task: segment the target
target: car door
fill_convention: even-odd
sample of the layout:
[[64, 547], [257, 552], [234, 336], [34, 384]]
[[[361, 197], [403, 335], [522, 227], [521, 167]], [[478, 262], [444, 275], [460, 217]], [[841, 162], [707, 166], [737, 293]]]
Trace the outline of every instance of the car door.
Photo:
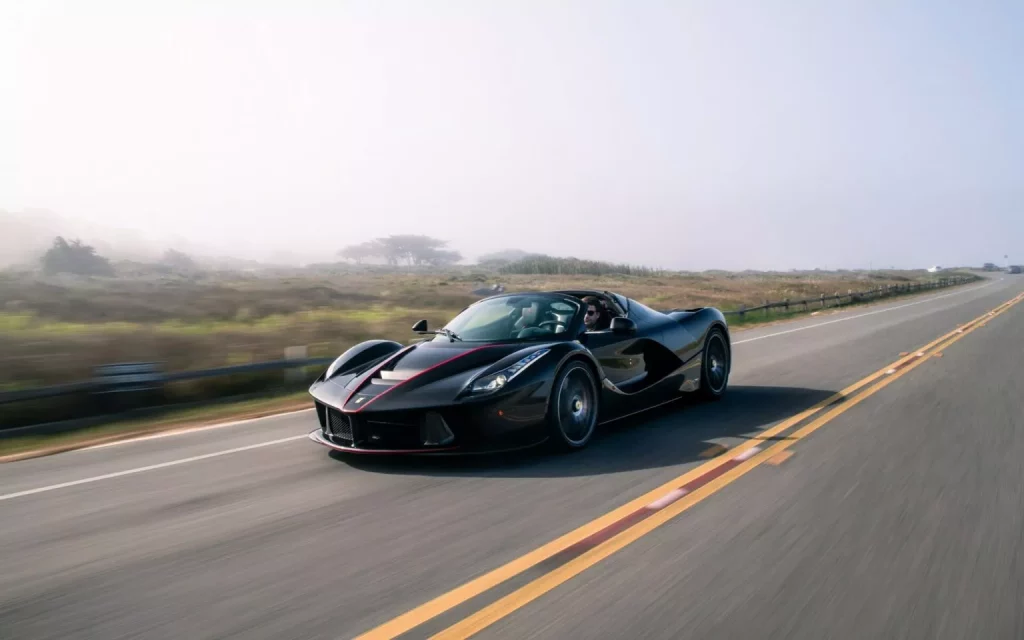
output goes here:
[[610, 329], [586, 333], [584, 343], [597, 358], [608, 380], [624, 393], [631, 393], [642, 384], [647, 374], [647, 364], [645, 356], [644, 341], [651, 337], [651, 327], [648, 318], [635, 314], [617, 300], [612, 300], [607, 296], [597, 296], [604, 299], [606, 307], [613, 310], [613, 315], [621, 315], [634, 321], [637, 330], [627, 333], [617, 333]]
[[638, 333], [630, 334], [614, 333], [611, 329], [584, 333], [581, 338], [581, 343], [588, 348], [598, 361], [607, 379], [618, 388], [628, 392], [629, 385], [643, 378], [646, 368], [643, 351], [637, 341]]

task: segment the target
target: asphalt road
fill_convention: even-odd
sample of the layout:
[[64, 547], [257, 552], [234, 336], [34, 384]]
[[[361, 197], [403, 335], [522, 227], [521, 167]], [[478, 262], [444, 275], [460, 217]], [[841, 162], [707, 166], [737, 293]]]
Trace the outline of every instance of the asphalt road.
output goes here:
[[790, 438], [792, 457], [754, 465], [740, 477], [721, 476], [684, 511], [568, 577], [560, 574], [590, 557], [552, 558], [464, 602], [460, 601], [400, 637], [430, 637], [488, 606], [494, 613], [475, 638], [820, 638], [824, 637], [997, 638], [1024, 636], [1024, 388], [1024, 302], [1008, 309], [856, 401], [806, 437], [755, 438], [804, 410], [1024, 292], [1024, 276], [1000, 275], [981, 285], [736, 333], [730, 395], [722, 403], [673, 405], [609, 429], [584, 452], [559, 458], [539, 453], [468, 460], [377, 461], [337, 459], [304, 438], [315, 418], [308, 412], [0, 465], [0, 638], [353, 638], [575, 530], [686, 473], [701, 474], [713, 445], [731, 448], [757, 441], [763, 449]]

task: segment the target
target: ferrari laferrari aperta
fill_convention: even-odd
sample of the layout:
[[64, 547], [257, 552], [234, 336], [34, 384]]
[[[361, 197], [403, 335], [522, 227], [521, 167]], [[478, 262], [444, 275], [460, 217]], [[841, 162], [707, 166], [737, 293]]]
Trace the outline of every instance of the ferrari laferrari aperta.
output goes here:
[[[672, 401], [690, 392], [714, 401], [726, 392], [731, 365], [731, 343], [728, 325], [722, 312], [712, 307], [660, 312], [619, 294], [606, 291], [557, 291], [536, 293], [505, 293], [488, 297], [467, 307], [442, 328], [432, 331], [422, 319], [412, 330], [427, 337], [406, 345], [390, 340], [370, 340], [354, 346], [338, 357], [310, 388], [320, 426], [309, 434], [313, 441], [342, 452], [384, 454], [450, 454], [506, 450], [546, 443], [565, 452], [585, 448], [601, 425]], [[589, 327], [584, 320], [594, 296], [606, 311], [606, 327]]]

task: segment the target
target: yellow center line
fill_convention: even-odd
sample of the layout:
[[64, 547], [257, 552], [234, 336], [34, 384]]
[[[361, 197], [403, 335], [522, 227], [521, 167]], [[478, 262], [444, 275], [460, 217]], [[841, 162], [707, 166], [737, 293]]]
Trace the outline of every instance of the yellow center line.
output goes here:
[[[894, 368], [902, 367], [918, 353], [928, 350], [986, 318], [986, 314], [938, 338], [881, 369], [780, 423], [749, 438], [744, 443], [725, 451], [721, 455], [609, 512], [495, 569], [433, 599], [359, 636], [355, 640], [391, 640], [514, 577], [590, 536], [679, 487], [699, 478], [730, 461], [734, 457], [789, 429], [834, 402], [847, 397], [882, 377]], [[731, 475], [734, 469], [704, 487], [704, 489]], [[702, 493], [698, 491], [690, 496]]]
[[[668, 492], [728, 462], [730, 457], [722, 455], [650, 491], [606, 514], [514, 560], [452, 590], [359, 636], [355, 640], [390, 640], [518, 575], [623, 518], [640, 508], [663, 496]], [[833, 400], [843, 396], [840, 392], [775, 426], [760, 433], [727, 452], [736, 452], [756, 446], [757, 442], [773, 437], [812, 415]], [[852, 386], [843, 392], [852, 392], [856, 389]]]
[[778, 454], [769, 459], [767, 462], [772, 465], [780, 465], [793, 456], [793, 451], [785, 451]]
[[657, 528], [768, 460], [783, 453], [796, 442], [817, 430], [843, 413], [925, 362], [932, 355], [927, 351], [939, 344], [938, 349], [945, 349], [982, 325], [977, 322], [983, 318], [990, 319], [1004, 312], [1024, 298], [1022, 294], [985, 315], [913, 353], [925, 353], [894, 373], [883, 378], [864, 392], [837, 406], [793, 434], [791, 438], [778, 442], [686, 496], [628, 529], [520, 588], [433, 636], [430, 640], [460, 640], [468, 638], [543, 595]]

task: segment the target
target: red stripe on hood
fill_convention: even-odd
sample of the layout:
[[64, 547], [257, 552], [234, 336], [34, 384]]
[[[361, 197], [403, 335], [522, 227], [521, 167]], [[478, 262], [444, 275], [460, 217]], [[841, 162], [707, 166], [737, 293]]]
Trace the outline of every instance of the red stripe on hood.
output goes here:
[[414, 344], [401, 349], [395, 352], [392, 356], [388, 358], [377, 367], [366, 374], [363, 380], [357, 384], [353, 390], [346, 396], [345, 400], [341, 403], [340, 408], [343, 412], [345, 406], [349, 401], [366, 383], [383, 368], [406, 353], [418, 346]]
[[[348, 411], [345, 413], [357, 413], [361, 411], [371, 404], [376, 400], [397, 388], [427, 373], [451, 362], [475, 352], [488, 348], [494, 347], [499, 345], [485, 345], [467, 350], [433, 365], [386, 389], [370, 399], [360, 407], [352, 411]], [[358, 385], [356, 389], [352, 391], [341, 406], [343, 412], [345, 406], [354, 394], [381, 369], [394, 359], [392, 358], [385, 362], [366, 378], [362, 384]]]

